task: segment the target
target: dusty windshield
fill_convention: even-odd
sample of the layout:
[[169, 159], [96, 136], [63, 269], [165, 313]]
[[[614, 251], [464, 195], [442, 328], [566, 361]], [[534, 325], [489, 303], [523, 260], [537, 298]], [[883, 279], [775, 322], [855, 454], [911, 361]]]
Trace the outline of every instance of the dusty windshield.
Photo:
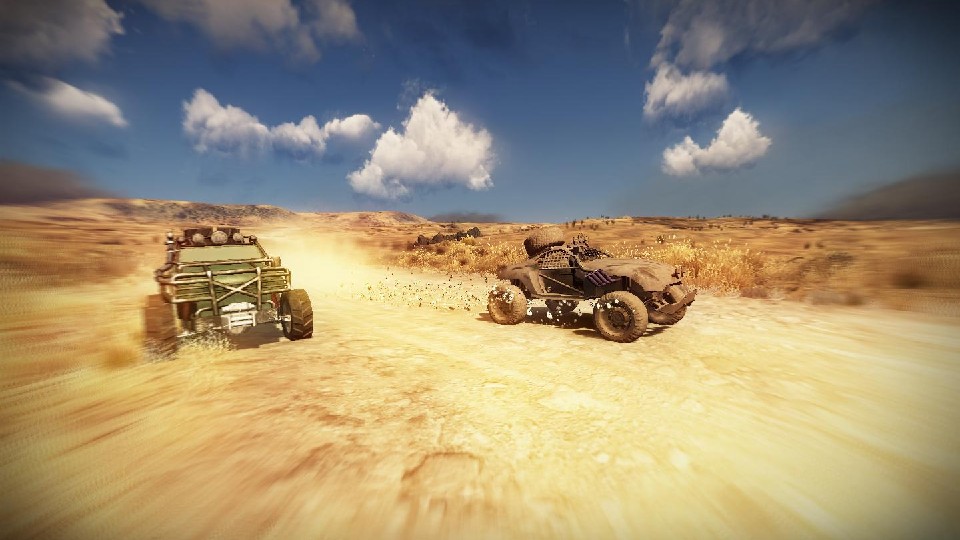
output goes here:
[[213, 246], [194, 248], [185, 248], [180, 251], [179, 260], [182, 263], [205, 262], [232, 260], [260, 259], [266, 257], [258, 246], [252, 245], [235, 245]]

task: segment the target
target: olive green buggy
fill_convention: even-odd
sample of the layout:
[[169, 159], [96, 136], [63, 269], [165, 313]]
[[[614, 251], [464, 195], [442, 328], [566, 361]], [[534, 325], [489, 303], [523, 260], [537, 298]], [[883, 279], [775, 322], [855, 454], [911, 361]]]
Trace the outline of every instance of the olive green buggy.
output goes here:
[[204, 330], [219, 329], [235, 334], [261, 324], [277, 324], [285, 337], [291, 340], [310, 338], [313, 332], [313, 313], [310, 300], [304, 289], [291, 289], [291, 271], [281, 266], [280, 257], [270, 257], [253, 235], [242, 235], [239, 229], [230, 227], [198, 227], [184, 230], [183, 235], [176, 237], [169, 231], [166, 236], [166, 264], [154, 271], [154, 277], [159, 286], [159, 293], [147, 297], [144, 309], [145, 341], [147, 346], [161, 353], [170, 353], [177, 349], [178, 339]]

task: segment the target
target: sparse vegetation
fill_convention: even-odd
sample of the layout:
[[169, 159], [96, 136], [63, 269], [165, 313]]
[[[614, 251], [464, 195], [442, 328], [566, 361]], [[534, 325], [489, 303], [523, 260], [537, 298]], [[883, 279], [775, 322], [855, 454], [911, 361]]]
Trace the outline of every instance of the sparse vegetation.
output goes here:
[[400, 254], [396, 262], [402, 266], [461, 273], [495, 273], [500, 266], [521, 262], [527, 258], [521, 244], [502, 242], [492, 244], [469, 238], [460, 242], [448, 241], [428, 246], [420, 246]]
[[[666, 232], [650, 236], [650, 241], [637, 235], [629, 241], [593, 243], [620, 258], [646, 258], [684, 267], [687, 281], [702, 289], [723, 292], [739, 292], [741, 296], [755, 298], [787, 297], [822, 304], [858, 305], [894, 290], [931, 291], [960, 289], [960, 255], [955, 251], [936, 250], [915, 255], [836, 250], [819, 238], [796, 246], [795, 251], [783, 250], [773, 253], [728, 241], [698, 241], [696, 228], [692, 237]], [[401, 252], [395, 261], [402, 266], [458, 273], [493, 274], [500, 266], [522, 262], [526, 258], [519, 240], [495, 242], [491, 237], [479, 241], [450, 242]], [[599, 228], [598, 235], [609, 235], [605, 228], [587, 221], [585, 229]], [[661, 226], [683, 230], [682, 224], [659, 222]], [[566, 225], [575, 229], [584, 222], [573, 219]]]
[[723, 242], [715, 242], [707, 246], [699, 246], [691, 240], [684, 239], [676, 242], [660, 243], [654, 247], [634, 244], [620, 243], [605, 247], [614, 257], [625, 258], [643, 258], [655, 260], [682, 267], [687, 273], [687, 279], [698, 287], [723, 291], [736, 291], [764, 284], [769, 280], [768, 271], [769, 258], [761, 252], [739, 247]]

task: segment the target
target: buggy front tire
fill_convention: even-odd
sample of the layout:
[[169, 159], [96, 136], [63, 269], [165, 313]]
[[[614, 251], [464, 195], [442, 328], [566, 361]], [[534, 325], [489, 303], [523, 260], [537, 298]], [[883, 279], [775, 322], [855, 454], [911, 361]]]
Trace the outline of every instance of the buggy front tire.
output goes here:
[[510, 284], [499, 284], [489, 293], [487, 309], [492, 319], [499, 324], [510, 325], [514, 325], [523, 321], [526, 315], [527, 309], [527, 300], [522, 290], [517, 286]]
[[604, 338], [612, 341], [624, 343], [636, 341], [645, 331], [648, 323], [648, 312], [642, 301], [635, 295], [626, 291], [614, 291], [599, 297], [594, 307], [594, 316], [596, 328]]
[[283, 293], [280, 298], [279, 315], [281, 328], [284, 336], [292, 341], [312, 337], [314, 322], [312, 306], [308, 295], [304, 289], [295, 289]]
[[174, 310], [174, 306], [164, 301], [160, 294], [154, 294], [147, 297], [143, 313], [144, 321], [144, 345], [151, 350], [163, 354], [172, 354], [176, 352], [178, 347], [176, 317]]

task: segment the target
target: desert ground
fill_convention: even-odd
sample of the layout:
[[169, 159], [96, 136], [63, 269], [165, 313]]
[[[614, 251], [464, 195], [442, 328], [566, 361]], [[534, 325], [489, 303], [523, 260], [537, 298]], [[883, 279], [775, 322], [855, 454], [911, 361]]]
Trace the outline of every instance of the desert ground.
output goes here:
[[[0, 208], [0, 538], [63, 538], [958, 538], [960, 529], [960, 222], [861, 222], [761, 219], [596, 218], [561, 226], [619, 253], [693, 255], [731, 262], [722, 276], [706, 263], [698, 267], [701, 292], [683, 321], [672, 327], [652, 326], [636, 343], [620, 344], [601, 339], [588, 312], [551, 321], [537, 302], [520, 326], [497, 326], [485, 312], [486, 294], [496, 281], [477, 260], [519, 243], [536, 224], [439, 224], [401, 213], [296, 214], [269, 207], [224, 208], [160, 202], [87, 200]], [[209, 222], [243, 227], [292, 270], [294, 285], [308, 290], [315, 314], [314, 337], [292, 343], [267, 324], [235, 336], [212, 334], [185, 339], [176, 355], [163, 357], [141, 348], [143, 297], [156, 291], [151, 271], [163, 261], [162, 234], [168, 229]], [[469, 250], [449, 244], [413, 250], [414, 238], [474, 225], [485, 233]]]

